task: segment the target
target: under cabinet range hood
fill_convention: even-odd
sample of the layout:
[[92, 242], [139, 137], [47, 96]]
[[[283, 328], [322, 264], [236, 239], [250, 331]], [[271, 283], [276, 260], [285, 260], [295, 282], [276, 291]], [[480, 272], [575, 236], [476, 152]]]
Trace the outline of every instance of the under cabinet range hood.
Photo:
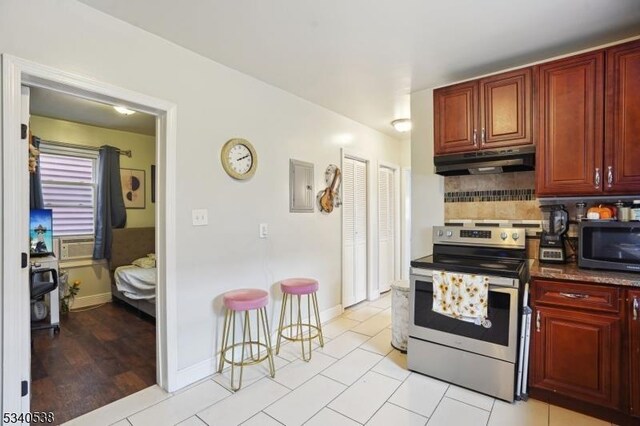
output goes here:
[[490, 174], [523, 171], [530, 171], [534, 170], [535, 164], [535, 146], [527, 146], [523, 147], [516, 147], [493, 150], [484, 150], [468, 153], [434, 156], [435, 173], [440, 175], [447, 176], [478, 174]]

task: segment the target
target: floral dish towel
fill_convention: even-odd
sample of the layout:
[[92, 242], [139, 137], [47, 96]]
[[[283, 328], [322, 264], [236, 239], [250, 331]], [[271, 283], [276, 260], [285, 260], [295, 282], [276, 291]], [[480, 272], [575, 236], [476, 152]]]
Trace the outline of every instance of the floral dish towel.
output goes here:
[[432, 311], [444, 315], [457, 319], [485, 326], [490, 328], [490, 323], [487, 318], [488, 305], [489, 281], [488, 277], [480, 275], [455, 273], [443, 271], [433, 271], [433, 304]]

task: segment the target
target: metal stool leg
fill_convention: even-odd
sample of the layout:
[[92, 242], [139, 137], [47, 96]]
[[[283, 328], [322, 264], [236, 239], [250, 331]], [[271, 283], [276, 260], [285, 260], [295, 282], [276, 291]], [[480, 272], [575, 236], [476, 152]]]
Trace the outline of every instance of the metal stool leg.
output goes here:
[[280, 319], [278, 330], [277, 342], [276, 351], [276, 355], [279, 354], [280, 347], [283, 330], [284, 320], [284, 319], [286, 311], [287, 293], [283, 294], [283, 299], [281, 308]]
[[270, 332], [266, 310], [266, 308], [262, 308], [258, 311], [261, 318], [264, 329], [266, 346], [267, 346], [267, 353], [269, 364], [271, 377], [275, 377], [275, 367], [274, 363], [272, 350], [270, 336]]
[[225, 311], [225, 316], [223, 328], [222, 343], [220, 354], [219, 364], [218, 369], [218, 373], [221, 373], [224, 367], [226, 350], [228, 346], [228, 342], [230, 325], [230, 321], [231, 311], [227, 309]]
[[315, 314], [316, 324], [318, 331], [318, 335], [321, 348], [322, 347], [324, 347], [324, 342], [321, 323], [320, 319], [316, 293], [314, 292], [312, 295], [313, 302]]

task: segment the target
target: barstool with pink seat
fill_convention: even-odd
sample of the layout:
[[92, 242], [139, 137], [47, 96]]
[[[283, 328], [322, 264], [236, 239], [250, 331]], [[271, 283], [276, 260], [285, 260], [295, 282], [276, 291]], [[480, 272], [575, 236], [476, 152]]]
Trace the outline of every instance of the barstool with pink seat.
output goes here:
[[[279, 352], [282, 338], [292, 341], [300, 341], [302, 348], [302, 359], [307, 362], [311, 359], [313, 339], [318, 338], [320, 346], [323, 347], [324, 343], [316, 294], [319, 288], [318, 280], [309, 278], [292, 278], [281, 281], [281, 288], [283, 295], [276, 350], [277, 355]], [[303, 323], [302, 314], [302, 296], [307, 296], [307, 313], [308, 323]], [[295, 323], [293, 320], [293, 296], [297, 297], [297, 313]], [[285, 325], [285, 320], [287, 304], [289, 304], [289, 324]], [[308, 342], [308, 358], [305, 352], [305, 341]], [[315, 325], [311, 324], [312, 320], [312, 304], [314, 313]], [[304, 328], [307, 328], [307, 335], [304, 334]]]
[[[243, 369], [244, 365], [253, 365], [268, 359], [271, 378], [275, 376], [275, 370], [270, 338], [270, 333], [266, 309], [269, 297], [266, 291], [258, 289], [240, 289], [227, 292], [223, 297], [223, 303], [226, 308], [218, 372], [221, 373], [226, 362], [231, 365], [231, 389], [235, 391], [240, 390], [242, 383]], [[235, 335], [236, 329], [236, 312], [245, 318], [242, 322], [243, 335], [241, 343], [236, 343]], [[257, 340], [252, 340], [250, 311], [255, 311], [255, 320], [257, 327]], [[234, 375], [236, 366], [240, 366], [240, 375], [237, 388], [234, 385]], [[241, 348], [240, 360], [236, 361], [235, 356], [236, 348]], [[245, 349], [248, 345], [249, 357], [245, 359]], [[264, 336], [264, 341], [260, 341], [261, 329]], [[231, 360], [227, 356], [227, 351], [231, 351]], [[262, 348], [266, 350], [262, 356]], [[229, 336], [232, 340], [229, 346]], [[257, 350], [254, 354], [254, 345]]]

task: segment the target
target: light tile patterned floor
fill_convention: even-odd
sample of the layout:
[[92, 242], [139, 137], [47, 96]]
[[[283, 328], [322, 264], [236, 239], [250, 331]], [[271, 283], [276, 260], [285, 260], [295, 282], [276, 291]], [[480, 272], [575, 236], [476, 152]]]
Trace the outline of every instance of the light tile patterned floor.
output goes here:
[[268, 426], [273, 425], [360, 425], [429, 426], [444, 425], [487, 426], [520, 425], [543, 426], [610, 425], [605, 422], [535, 400], [510, 404], [406, 370], [406, 356], [390, 347], [390, 294], [372, 302], [363, 302], [325, 325], [325, 348], [316, 345], [311, 362], [300, 360], [300, 346], [289, 343], [283, 346], [275, 361], [277, 370], [275, 379], [269, 378], [266, 363], [245, 368], [243, 388], [235, 394], [228, 390], [229, 372], [213, 376], [172, 394], [164, 393], [157, 385], [71, 421], [68, 425], [158, 426], [179, 424], [183, 426], [224, 425]]

